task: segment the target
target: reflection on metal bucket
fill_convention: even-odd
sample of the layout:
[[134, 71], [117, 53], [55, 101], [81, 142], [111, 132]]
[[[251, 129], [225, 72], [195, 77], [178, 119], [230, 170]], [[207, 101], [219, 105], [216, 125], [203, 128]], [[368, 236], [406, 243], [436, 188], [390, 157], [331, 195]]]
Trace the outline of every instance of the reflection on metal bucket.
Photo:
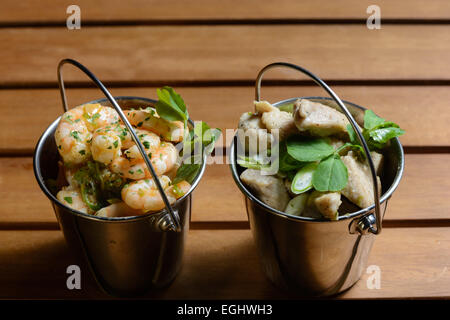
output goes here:
[[[381, 221], [384, 216], [388, 200], [398, 185], [403, 174], [404, 162], [403, 150], [398, 138], [392, 139], [390, 145], [382, 151], [385, 158], [385, 169], [381, 176], [382, 186], [381, 197], [375, 196], [376, 205], [341, 216], [336, 221], [316, 220], [312, 218], [295, 216], [273, 209], [254, 196], [251, 192], [241, 181], [239, 177], [243, 169], [237, 165], [237, 137], [235, 137], [230, 149], [230, 166], [234, 180], [244, 195], [250, 225], [264, 272], [271, 281], [278, 286], [304, 296], [328, 296], [337, 294], [349, 288], [360, 278], [365, 267], [376, 235], [381, 231]], [[285, 63], [274, 63], [262, 69], [257, 80], [256, 100], [259, 100], [261, 77], [265, 70], [278, 66], [293, 68], [311, 77], [331, 95], [333, 99], [321, 97], [301, 97], [307, 99], [325, 104], [338, 110], [348, 110], [348, 119], [362, 124], [365, 109], [350, 102], [341, 101], [325, 83], [303, 68]], [[272, 104], [277, 107], [295, 102], [298, 98], [292, 98]], [[372, 176], [376, 176], [372, 165]]]
[[[184, 244], [189, 225], [192, 196], [192, 192], [200, 181], [207, 162], [203, 161], [202, 167], [198, 175], [193, 182], [190, 192], [178, 200], [171, 206], [180, 218], [181, 231], [163, 231], [168, 223], [166, 210], [156, 213], [135, 217], [111, 218], [103, 218], [77, 212], [61, 204], [45, 185], [45, 181], [50, 178], [55, 179], [57, 175], [59, 157], [54, 139], [54, 133], [59, 121], [58, 117], [44, 133], [37, 144], [34, 156], [34, 169], [37, 180], [41, 188], [51, 201], [57, 218], [66, 240], [70, 248], [89, 265], [97, 281], [107, 293], [119, 296], [129, 296], [143, 294], [151, 288], [158, 288], [168, 285], [173, 281], [181, 267]], [[148, 99], [135, 97], [117, 97], [115, 98], [123, 109], [152, 106], [156, 101]], [[110, 105], [105, 98], [88, 103], [100, 103], [104, 105]]]

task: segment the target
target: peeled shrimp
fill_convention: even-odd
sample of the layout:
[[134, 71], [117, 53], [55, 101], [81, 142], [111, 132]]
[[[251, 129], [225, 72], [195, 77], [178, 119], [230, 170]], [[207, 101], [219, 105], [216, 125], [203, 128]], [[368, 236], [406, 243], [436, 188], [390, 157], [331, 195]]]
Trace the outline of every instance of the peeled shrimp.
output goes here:
[[126, 203], [122, 202], [118, 202], [112, 204], [97, 211], [95, 215], [99, 217], [118, 217], [133, 216], [140, 215], [143, 213], [141, 210], [137, 210], [129, 207]]
[[83, 200], [81, 194], [79, 190], [72, 187], [63, 187], [62, 190], [57, 193], [57, 199], [64, 204], [69, 207], [75, 210], [85, 213], [89, 213], [91, 211], [90, 210]]
[[55, 139], [59, 152], [65, 163], [80, 164], [88, 160], [91, 154], [90, 142], [92, 137], [92, 132], [96, 129], [111, 124], [118, 124], [118, 114], [114, 109], [96, 104], [86, 104], [74, 108], [64, 113], [58, 126], [55, 133]]
[[81, 107], [83, 110], [83, 117], [87, 126], [88, 130], [92, 132], [97, 129], [108, 125], [119, 124], [119, 116], [115, 110], [111, 107], [103, 106], [97, 103], [98, 104], [88, 104], [77, 107], [77, 108]]
[[[143, 130], [135, 129], [137, 135], [139, 139], [142, 143], [145, 149], [147, 154], [153, 152], [157, 150], [161, 143], [159, 136], [152, 132], [146, 131], [148, 130]], [[134, 144], [124, 152], [128, 159], [143, 159], [138, 147]]]
[[156, 112], [152, 108], [147, 110], [126, 110], [125, 114], [131, 124], [139, 128], [145, 129], [153, 132], [157, 134], [167, 141], [178, 142], [182, 141], [184, 136], [184, 124], [179, 121], [169, 121], [161, 118], [157, 116]]
[[89, 141], [91, 137], [91, 135], [85, 123], [82, 119], [83, 111], [82, 107], [78, 107], [73, 109], [72, 109], [63, 114], [55, 132], [55, 141], [59, 152], [65, 163], [80, 164], [88, 160], [91, 154]]
[[[138, 159], [128, 159], [124, 157], [118, 157], [112, 161], [111, 166], [112, 171], [119, 174], [123, 177], [135, 180], [138, 180], [151, 177], [145, 162], [142, 157]], [[162, 142], [153, 152], [149, 153], [150, 159], [157, 175], [159, 176], [168, 172], [177, 164], [178, 154], [177, 150], [173, 144], [166, 142]]]
[[[123, 188], [121, 193], [123, 201], [129, 206], [134, 209], [143, 210], [144, 212], [151, 211], [157, 211], [163, 209], [165, 206], [164, 202], [153, 180], [147, 179], [131, 182]], [[191, 186], [186, 181], [182, 181], [174, 185], [169, 186], [165, 182], [170, 180], [167, 176], [161, 176], [160, 181], [164, 183], [163, 187], [168, 199], [171, 204], [188, 192]]]
[[92, 140], [91, 150], [93, 159], [99, 162], [103, 163], [107, 165], [111, 163], [114, 159], [120, 157], [121, 153], [121, 140], [117, 134], [113, 131], [109, 131], [102, 128], [94, 133]]

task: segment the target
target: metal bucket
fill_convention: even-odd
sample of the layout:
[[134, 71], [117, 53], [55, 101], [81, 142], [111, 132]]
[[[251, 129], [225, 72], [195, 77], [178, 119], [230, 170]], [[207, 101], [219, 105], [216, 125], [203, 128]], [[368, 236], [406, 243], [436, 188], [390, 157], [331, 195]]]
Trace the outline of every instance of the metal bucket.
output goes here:
[[[391, 140], [390, 144], [383, 152], [385, 159], [385, 170], [381, 176], [382, 186], [381, 198], [376, 194], [375, 205], [340, 217], [337, 221], [316, 220], [312, 218], [295, 216], [273, 209], [254, 196], [239, 178], [242, 168], [238, 167], [236, 159], [237, 147], [237, 137], [235, 136], [230, 149], [230, 166], [234, 180], [244, 195], [249, 222], [264, 272], [273, 283], [282, 288], [304, 296], [328, 296], [337, 294], [351, 287], [362, 276], [376, 234], [381, 233], [381, 221], [384, 215], [388, 200], [398, 185], [403, 174], [404, 162], [403, 148], [397, 138]], [[333, 99], [321, 97], [302, 97], [340, 109], [339, 102], [344, 104], [352, 119], [362, 124], [365, 108], [349, 102], [336, 101], [336, 95]], [[318, 84], [327, 86], [322, 81], [301, 67], [283, 63], [275, 63], [264, 68], [258, 76], [256, 99], [259, 100], [260, 83], [263, 72], [275, 65], [297, 69], [312, 77]], [[295, 102], [298, 98], [293, 98], [274, 103], [276, 107]], [[372, 225], [377, 225], [376, 230]]]
[[[38, 141], [34, 155], [34, 172], [39, 185], [51, 202], [60, 227], [70, 248], [83, 262], [88, 265], [101, 288], [109, 294], [117, 296], [133, 296], [142, 294], [153, 288], [159, 288], [169, 285], [175, 278], [181, 267], [185, 240], [189, 226], [192, 198], [192, 192], [199, 182], [205, 170], [206, 162], [204, 157], [201, 169], [192, 184], [190, 191], [174, 203], [170, 208], [175, 214], [179, 224], [179, 228], [172, 228], [172, 222], [167, 209], [154, 213], [139, 216], [114, 218], [98, 217], [73, 210], [60, 202], [50, 190], [46, 184], [47, 179], [56, 179], [58, 172], [58, 162], [60, 158], [54, 138], [54, 133], [61, 117], [58, 117], [46, 130]], [[114, 97], [122, 109], [153, 106], [156, 101], [149, 99], [137, 97]], [[108, 99], [100, 99], [87, 103], [100, 103], [104, 105], [111, 105]]]

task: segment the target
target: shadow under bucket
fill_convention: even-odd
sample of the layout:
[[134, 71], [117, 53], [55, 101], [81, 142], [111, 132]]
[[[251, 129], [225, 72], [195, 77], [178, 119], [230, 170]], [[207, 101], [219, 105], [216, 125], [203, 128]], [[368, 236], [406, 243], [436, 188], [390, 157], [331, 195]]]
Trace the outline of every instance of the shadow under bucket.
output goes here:
[[[206, 163], [204, 158], [201, 169], [192, 184], [190, 191], [172, 205], [173, 210], [179, 214], [181, 228], [180, 232], [172, 231], [162, 231], [167, 215], [166, 210], [141, 216], [114, 218], [98, 217], [76, 211], [62, 204], [50, 190], [46, 183], [47, 179], [56, 179], [58, 172], [58, 162], [60, 158], [54, 138], [54, 133], [59, 122], [59, 117], [44, 132], [37, 144], [34, 155], [34, 172], [39, 185], [51, 202], [59, 224], [70, 249], [89, 266], [97, 281], [108, 294], [119, 296], [133, 296], [143, 294], [152, 288], [158, 288], [166, 286], [172, 282], [181, 268], [185, 239], [189, 226], [192, 198], [192, 192], [199, 182], [204, 172]], [[135, 97], [114, 97], [122, 109], [152, 107], [156, 101], [150, 99]], [[107, 106], [111, 105], [107, 99], [101, 99], [87, 103], [100, 103]]]

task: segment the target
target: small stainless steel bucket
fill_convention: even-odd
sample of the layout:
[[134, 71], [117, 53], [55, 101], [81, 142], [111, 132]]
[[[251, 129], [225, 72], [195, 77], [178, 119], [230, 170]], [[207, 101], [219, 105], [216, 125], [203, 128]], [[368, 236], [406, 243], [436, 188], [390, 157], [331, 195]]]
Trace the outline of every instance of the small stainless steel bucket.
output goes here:
[[[38, 141], [34, 155], [34, 172], [39, 185], [52, 204], [60, 227], [71, 250], [88, 265], [101, 288], [109, 294], [119, 296], [133, 296], [142, 294], [153, 288], [158, 288], [166, 286], [172, 282], [181, 268], [185, 240], [189, 227], [192, 199], [192, 192], [199, 182], [204, 172], [206, 163], [204, 158], [201, 169], [192, 184], [190, 191], [174, 203], [170, 208], [177, 217], [178, 228], [174, 227], [167, 209], [158, 212], [140, 216], [115, 218], [99, 217], [76, 211], [59, 202], [46, 184], [47, 179], [56, 179], [58, 172], [58, 164], [59, 156], [54, 138], [54, 133], [61, 117], [58, 117], [46, 130]], [[138, 97], [114, 97], [115, 101], [124, 109], [153, 106], [157, 101]], [[100, 103], [111, 107], [110, 99], [100, 99], [87, 103]], [[66, 106], [65, 94], [63, 100]]]
[[[381, 232], [381, 221], [384, 215], [388, 200], [398, 185], [403, 174], [404, 158], [402, 146], [397, 138], [393, 139], [390, 144], [383, 152], [385, 159], [384, 171], [381, 176], [382, 186], [382, 196], [375, 195], [375, 205], [340, 217], [337, 221], [321, 220], [291, 215], [271, 208], [256, 197], [252, 193], [242, 182], [239, 177], [243, 169], [237, 165], [236, 159], [237, 149], [237, 136], [231, 145], [230, 166], [234, 180], [244, 195], [249, 222], [265, 274], [275, 285], [304, 296], [330, 296], [341, 292], [351, 287], [361, 276], [366, 266], [367, 260], [376, 235]], [[303, 68], [285, 63], [274, 63], [263, 68], [257, 78], [256, 101], [260, 99], [260, 87], [262, 75], [268, 69], [279, 66], [296, 69], [313, 78], [314, 81], [331, 93], [333, 99], [321, 97], [302, 97], [328, 105], [341, 110], [340, 102], [350, 114], [350, 122], [356, 119], [359, 124], [363, 125], [364, 108], [349, 102], [343, 102], [318, 78]], [[295, 102], [298, 98], [293, 98], [274, 103], [278, 107]], [[363, 140], [363, 147], [367, 147]], [[372, 162], [369, 156], [368, 161]]]

